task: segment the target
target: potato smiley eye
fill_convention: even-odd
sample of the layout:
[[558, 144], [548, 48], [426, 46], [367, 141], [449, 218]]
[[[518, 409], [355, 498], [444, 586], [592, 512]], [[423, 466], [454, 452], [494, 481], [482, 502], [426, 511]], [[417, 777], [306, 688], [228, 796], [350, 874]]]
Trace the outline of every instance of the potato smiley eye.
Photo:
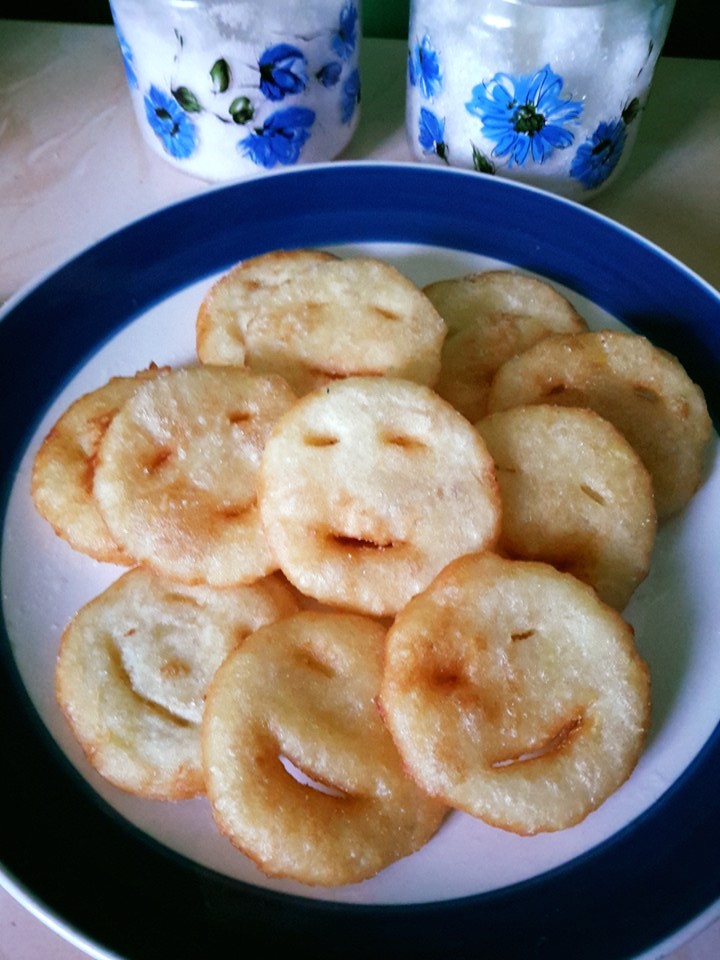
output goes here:
[[633, 387], [633, 394], [640, 399], [653, 403], [657, 403], [661, 402], [661, 397], [655, 389], [641, 384], [638, 384]]
[[377, 304], [373, 304], [371, 308], [374, 312], [376, 314], [385, 320], [394, 321], [398, 321], [402, 319], [401, 315], [396, 311], [391, 310]]
[[606, 498], [595, 489], [589, 485], [584, 483], [580, 485], [581, 492], [587, 497], [600, 505], [606, 505]]
[[307, 646], [299, 646], [295, 654], [294, 659], [296, 664], [299, 669], [304, 669], [328, 679], [335, 677], [337, 674], [337, 669], [333, 667], [328, 658], [321, 658]]
[[247, 517], [256, 505], [256, 500], [254, 498], [247, 502], [239, 503], [221, 504], [216, 511], [216, 516], [224, 521], [235, 522]]
[[563, 395], [567, 390], [567, 386], [563, 383], [557, 383], [549, 386], [544, 390], [543, 395], [546, 397], [557, 397]]
[[303, 437], [303, 441], [306, 446], [320, 448], [334, 446], [340, 442], [338, 437], [327, 434], [307, 434]]
[[170, 463], [175, 455], [175, 451], [168, 447], [161, 447], [154, 451], [142, 464], [142, 470], [147, 475], [155, 474], [159, 472]]
[[381, 443], [385, 444], [406, 450], [410, 452], [414, 452], [429, 449], [429, 446], [426, 440], [407, 434], [389, 432], [381, 433], [380, 439]]
[[227, 417], [228, 421], [233, 425], [240, 425], [248, 422], [253, 419], [253, 415], [250, 411], [244, 410], [236, 410], [228, 412]]

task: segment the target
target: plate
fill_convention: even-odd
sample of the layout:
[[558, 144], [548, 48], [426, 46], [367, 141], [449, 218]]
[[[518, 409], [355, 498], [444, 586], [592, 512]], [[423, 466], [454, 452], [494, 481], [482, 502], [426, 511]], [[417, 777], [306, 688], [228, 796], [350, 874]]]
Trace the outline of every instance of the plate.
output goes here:
[[703, 389], [716, 423], [720, 404], [720, 296], [662, 250], [586, 208], [521, 185], [460, 171], [421, 166], [347, 163], [298, 169], [216, 189], [158, 212], [108, 237], [33, 285], [5, 307], [0, 325], [2, 525], [2, 603], [0, 702], [5, 738], [0, 856], [6, 886], [24, 892], [36, 911], [98, 956], [145, 958], [220, 956], [242, 948], [251, 955], [320, 943], [325, 957], [381, 955], [612, 960], [657, 950], [699, 916], [714, 917], [720, 894], [720, 874], [711, 856], [720, 841], [720, 587], [720, 466], [715, 436], [704, 485], [685, 512], [662, 528], [650, 574], [626, 612], [653, 674], [654, 719], [646, 751], [628, 783], [580, 825], [556, 834], [521, 839], [456, 813], [426, 848], [363, 884], [328, 891], [266, 878], [216, 834], [204, 799], [161, 805], [120, 794], [89, 770], [53, 703], [53, 668], [59, 634], [72, 613], [118, 575], [118, 570], [73, 553], [34, 512], [28, 491], [29, 468], [38, 443], [68, 402], [115, 374], [132, 372], [150, 362], [178, 364], [194, 359], [194, 312], [210, 282], [238, 260], [279, 247], [317, 246], [346, 254], [365, 252], [388, 259], [419, 284], [487, 266], [509, 265], [550, 280], [571, 298], [592, 326], [629, 326], [676, 354]]

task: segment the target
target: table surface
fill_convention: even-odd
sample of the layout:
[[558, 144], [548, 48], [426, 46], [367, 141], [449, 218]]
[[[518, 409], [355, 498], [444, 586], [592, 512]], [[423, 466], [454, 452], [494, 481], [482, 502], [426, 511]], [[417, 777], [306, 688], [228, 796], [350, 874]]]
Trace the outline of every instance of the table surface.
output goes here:
[[[0, 20], [0, 303], [108, 233], [167, 204], [200, 193], [212, 187], [175, 169], [144, 147], [132, 110], [118, 45], [111, 27]], [[720, 288], [720, 61], [661, 58], [634, 152], [616, 185], [590, 203], [593, 208], [663, 248], [716, 288]], [[361, 59], [363, 85], [362, 116], [356, 135], [338, 160], [412, 161], [404, 133], [405, 43], [397, 40], [365, 39]], [[0, 960], [79, 960], [87, 954], [63, 932], [38, 919], [31, 899], [0, 887]], [[701, 918], [667, 948], [666, 960], [716, 960], [720, 955], [720, 923]]]

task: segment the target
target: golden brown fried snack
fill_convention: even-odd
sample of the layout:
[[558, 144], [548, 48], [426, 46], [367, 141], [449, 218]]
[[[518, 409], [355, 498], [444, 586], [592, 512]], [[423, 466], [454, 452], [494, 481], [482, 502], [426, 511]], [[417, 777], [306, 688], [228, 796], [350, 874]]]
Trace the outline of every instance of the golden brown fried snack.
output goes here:
[[100, 561], [131, 565], [133, 560], [116, 544], [98, 510], [92, 492], [97, 453], [102, 439], [110, 423], [120, 408], [142, 383], [164, 371], [155, 366], [130, 377], [113, 377], [109, 382], [77, 399], [59, 418], [41, 444], [33, 463], [31, 493], [37, 510], [52, 526], [56, 533], [75, 549]]
[[602, 600], [621, 611], [649, 570], [657, 527], [651, 477], [629, 442], [607, 421], [589, 409], [539, 405], [513, 408], [487, 416], [476, 425], [495, 461], [503, 510], [503, 520], [498, 549], [513, 558], [545, 561], [593, 586]]
[[282, 378], [256, 374], [239, 367], [204, 367], [177, 369], [143, 385], [121, 409], [106, 432], [98, 451], [93, 494], [113, 538], [129, 555], [163, 575], [185, 582], [225, 586], [251, 582], [277, 569], [265, 542], [257, 506], [256, 477], [265, 440], [276, 420], [295, 402], [295, 396]]
[[552, 332], [577, 332], [587, 329], [585, 322], [568, 300], [546, 281], [511, 270], [489, 270], [433, 282], [422, 289], [448, 325], [448, 333], [443, 345], [440, 376], [435, 386], [436, 391], [473, 422], [485, 415], [491, 380], [499, 365]]
[[305, 396], [279, 421], [265, 447], [259, 478], [260, 509], [267, 537], [280, 569], [298, 589], [319, 601], [378, 616], [393, 615], [453, 557], [489, 546], [497, 540], [500, 524], [499, 498], [492, 459], [478, 433], [469, 422], [427, 387], [393, 378], [348, 378]]
[[319, 250], [272, 251], [243, 262], [223, 276], [204, 297], [197, 318], [197, 354], [203, 363], [244, 364], [257, 371], [283, 375], [299, 396], [327, 382], [352, 375], [391, 375], [433, 385], [440, 368], [440, 352], [446, 329], [438, 313], [419, 288], [387, 262], [369, 257], [338, 258]]
[[304, 612], [256, 632], [240, 645], [217, 672], [209, 690], [202, 730], [203, 756], [208, 794], [219, 829], [268, 875], [289, 877], [307, 884], [331, 886], [358, 882], [372, 876], [395, 861], [416, 851], [435, 834], [447, 809], [425, 795], [404, 772], [398, 753], [374, 705], [381, 681], [384, 629], [372, 619], [350, 614]]
[[78, 612], [63, 632], [56, 671], [57, 700], [93, 768], [116, 786], [128, 792], [154, 799], [181, 799], [205, 792], [200, 753], [200, 727], [206, 689], [216, 669], [236, 644], [255, 629], [297, 611], [294, 595], [273, 577], [254, 585], [223, 590], [186, 586], [161, 578], [140, 567], [129, 571]]
[[447, 566], [426, 591], [408, 603], [388, 633], [380, 705], [387, 724], [410, 773], [429, 794], [488, 823], [521, 834], [559, 830], [579, 822], [606, 800], [631, 774], [642, 750], [650, 717], [649, 672], [636, 650], [632, 629], [586, 585], [546, 564], [504, 559], [489, 553], [462, 557]]
[[645, 337], [624, 332], [604, 330], [571, 335], [552, 335], [502, 365], [494, 378], [489, 399], [489, 411], [493, 412], [520, 405], [542, 403], [591, 408], [613, 424], [626, 438], [640, 455], [652, 478], [658, 519], [663, 520], [683, 509], [701, 484], [706, 451], [711, 433], [711, 422], [702, 390], [694, 384], [677, 358], [655, 346]]

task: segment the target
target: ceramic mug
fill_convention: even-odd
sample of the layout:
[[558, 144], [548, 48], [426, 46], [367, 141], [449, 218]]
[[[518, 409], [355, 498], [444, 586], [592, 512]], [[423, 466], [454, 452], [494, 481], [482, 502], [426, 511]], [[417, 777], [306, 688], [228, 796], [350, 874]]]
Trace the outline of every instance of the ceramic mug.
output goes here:
[[184, 171], [210, 181], [224, 181], [293, 165], [334, 159], [349, 142], [358, 123], [360, 92], [359, 52], [361, 36], [360, 0], [119, 0], [112, 0], [111, 6], [137, 120], [147, 145], [163, 158]]
[[587, 200], [617, 177], [631, 150], [674, 7], [673, 0], [419, 0], [412, 0], [410, 11], [406, 125], [409, 143], [417, 159], [518, 179], [581, 201]]

